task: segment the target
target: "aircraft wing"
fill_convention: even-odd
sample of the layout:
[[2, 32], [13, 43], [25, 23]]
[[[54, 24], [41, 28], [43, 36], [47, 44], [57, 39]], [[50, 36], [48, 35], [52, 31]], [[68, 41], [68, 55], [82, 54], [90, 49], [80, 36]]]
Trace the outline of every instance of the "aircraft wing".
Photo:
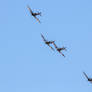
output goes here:
[[33, 13], [30, 7], [28, 5], [27, 7], [31, 14]]
[[42, 34], [41, 35], [41, 36], [46, 43], [46, 40]]

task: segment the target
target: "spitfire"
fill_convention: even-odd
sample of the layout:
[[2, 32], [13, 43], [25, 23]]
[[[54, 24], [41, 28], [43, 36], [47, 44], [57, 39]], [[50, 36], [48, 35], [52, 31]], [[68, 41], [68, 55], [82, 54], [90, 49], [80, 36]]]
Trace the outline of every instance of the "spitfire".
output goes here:
[[33, 12], [29, 6], [27, 6], [28, 9], [32, 16], [40, 23], [41, 23], [39, 19], [37, 17], [39, 14], [41, 17], [41, 12], [35, 13], [33, 13]]
[[59, 48], [56, 46], [55, 41], [53, 44], [58, 52], [63, 56], [65, 57], [65, 55], [60, 51], [65, 50], [67, 49], [65, 47]]
[[46, 44], [53, 50], [55, 50], [49, 45], [52, 44], [54, 43], [54, 41], [47, 41], [41, 33], [41, 38], [42, 36], [43, 40], [45, 43]]

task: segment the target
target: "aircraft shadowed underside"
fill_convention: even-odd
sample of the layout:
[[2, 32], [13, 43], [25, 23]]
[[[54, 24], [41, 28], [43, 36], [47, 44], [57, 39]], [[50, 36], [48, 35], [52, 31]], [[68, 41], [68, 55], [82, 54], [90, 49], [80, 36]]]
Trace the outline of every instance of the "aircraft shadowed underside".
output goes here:
[[41, 38], [42, 36], [43, 40], [45, 43], [46, 44], [53, 50], [55, 50], [49, 45], [55, 42], [53, 41], [47, 41], [41, 33]]
[[35, 13], [33, 13], [33, 12], [29, 6], [27, 6], [28, 9], [32, 16], [40, 23], [40, 21], [36, 16], [40, 15], [41, 17], [41, 12]]

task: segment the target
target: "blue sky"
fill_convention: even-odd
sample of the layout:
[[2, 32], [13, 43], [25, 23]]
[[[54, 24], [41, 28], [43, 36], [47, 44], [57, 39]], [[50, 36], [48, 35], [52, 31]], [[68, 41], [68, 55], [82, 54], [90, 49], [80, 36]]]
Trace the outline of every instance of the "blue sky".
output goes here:
[[[92, 92], [92, 84], [89, 83], [85, 77], [82, 72], [84, 71], [89, 75], [87, 76], [92, 77], [92, 41], [91, 43], [92, 35], [92, 0], [2, 0], [0, 3], [0, 36], [0, 92]], [[45, 37], [46, 39], [51, 40], [56, 40], [56, 44], [60, 47], [64, 46], [67, 47], [67, 51], [62, 53], [64, 53], [66, 57], [66, 58], [62, 57], [57, 51], [52, 51], [49, 47], [45, 45], [40, 35], [42, 33]], [[41, 22], [41, 24], [38, 23], [30, 14], [27, 8], [27, 4], [28, 5], [35, 11], [41, 11], [42, 13], [42, 17], [39, 17]]]

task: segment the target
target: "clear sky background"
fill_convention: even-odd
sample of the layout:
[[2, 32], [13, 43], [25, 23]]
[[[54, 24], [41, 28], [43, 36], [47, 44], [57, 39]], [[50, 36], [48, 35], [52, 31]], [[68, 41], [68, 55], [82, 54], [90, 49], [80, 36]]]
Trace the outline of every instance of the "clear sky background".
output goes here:
[[[87, 76], [92, 77], [92, 0], [1, 0], [0, 5], [0, 92], [92, 92], [92, 84], [89, 83], [85, 77], [82, 72], [84, 71], [89, 75]], [[42, 33], [45, 37], [46, 39], [51, 40], [56, 40], [56, 42], [57, 46], [61, 47], [63, 46], [67, 47], [67, 51], [63, 52], [65, 54], [66, 58], [65, 58], [56, 51], [52, 51], [47, 45], [45, 45], [40, 35]], [[41, 11], [42, 13], [42, 17], [39, 17], [41, 22], [41, 24], [38, 23], [30, 14], [27, 8], [27, 4], [28, 5], [35, 11]]]

